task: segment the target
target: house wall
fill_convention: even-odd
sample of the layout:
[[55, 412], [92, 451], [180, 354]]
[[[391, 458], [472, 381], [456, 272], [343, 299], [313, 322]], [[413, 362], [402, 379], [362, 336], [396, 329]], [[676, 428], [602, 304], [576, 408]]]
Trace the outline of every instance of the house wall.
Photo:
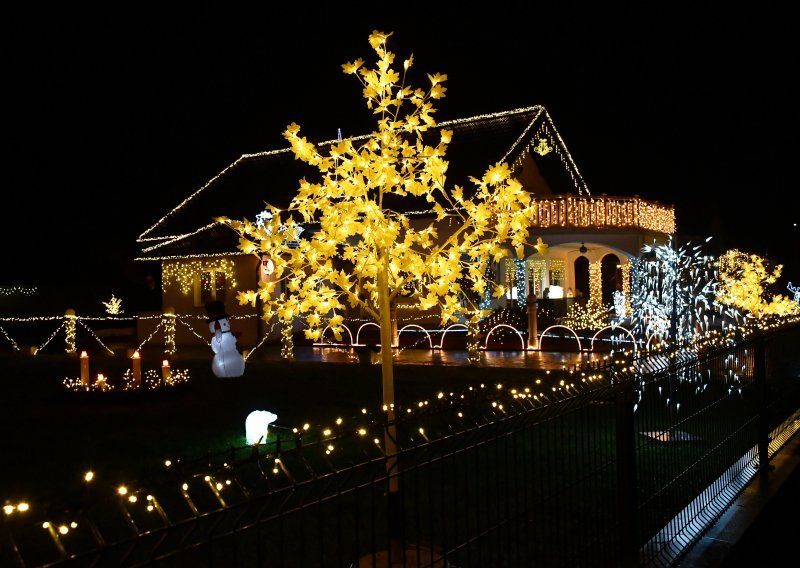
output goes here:
[[[239, 305], [236, 292], [257, 289], [259, 259], [250, 255], [232, 255], [204, 259], [192, 258], [162, 261], [162, 275], [174, 275], [162, 278], [162, 297], [163, 313], [173, 311], [176, 316], [175, 329], [175, 344], [177, 349], [194, 347], [203, 348], [212, 336], [207, 323], [206, 300], [217, 299], [223, 301], [230, 320], [232, 331], [240, 334], [236, 342], [240, 350], [251, 348], [260, 341], [263, 324], [260, 318], [259, 308], [248, 305]], [[140, 343], [150, 337], [148, 345], [164, 346], [163, 327], [155, 331], [162, 319], [159, 312], [149, 312], [140, 314], [137, 332]], [[215, 289], [212, 293], [208, 288], [208, 278], [203, 280], [201, 272], [219, 269], [224, 266], [226, 285], [224, 292]], [[204, 294], [200, 288], [205, 288]]]

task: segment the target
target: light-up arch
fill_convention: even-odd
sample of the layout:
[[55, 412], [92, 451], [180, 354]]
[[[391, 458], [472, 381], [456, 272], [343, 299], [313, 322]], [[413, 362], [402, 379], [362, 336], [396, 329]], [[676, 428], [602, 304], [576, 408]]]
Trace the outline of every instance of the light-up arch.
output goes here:
[[635, 337], [633, 335], [630, 331], [622, 326], [617, 325], [613, 326], [609, 325], [599, 330], [593, 335], [591, 339], [590, 350], [594, 352], [594, 342], [598, 335], [604, 331], [609, 329], [613, 330], [620, 329], [629, 335], [634, 345], [634, 351], [638, 350]]
[[363, 324], [359, 327], [359, 328], [356, 335], [356, 345], [360, 345], [360, 334], [364, 328], [368, 326], [372, 326], [376, 327], [380, 332], [380, 326], [376, 323], [372, 322], [368, 322]]
[[455, 323], [446, 327], [443, 332], [441, 337], [440, 344], [436, 348], [442, 349], [445, 337], [447, 333], [457, 327], [462, 328], [465, 332], [468, 329], [466, 325], [457, 323]]
[[495, 326], [487, 333], [486, 338], [484, 345], [484, 349], [488, 348], [489, 339], [492, 333], [497, 329], [503, 327], [509, 328], [515, 332], [518, 336], [521, 342], [521, 350], [525, 352], [525, 341], [523, 337], [521, 332], [512, 326], [507, 324], [499, 324]]
[[[325, 332], [330, 329], [330, 326], [326, 326], [323, 330], [320, 336], [322, 340], [321, 342], [314, 345], [327, 345], [324, 340]], [[353, 345], [353, 339], [351, 331], [346, 324], [342, 324], [342, 327], [346, 330], [348, 335], [350, 339], [349, 345]]]
[[402, 332], [410, 328], [417, 328], [423, 331], [427, 337], [429, 344], [429, 349], [433, 349], [432, 339], [430, 333], [426, 329], [419, 325], [415, 324], [409, 324], [401, 328], [398, 332], [398, 345], [399, 343], [399, 337]]
[[549, 330], [556, 328], [562, 328], [567, 330], [573, 334], [577, 342], [579, 347], [579, 351], [583, 351], [580, 339], [576, 332], [572, 328], [560, 324], [556, 324], [548, 327], [544, 330], [540, 336], [539, 341], [539, 350], [542, 350], [542, 341]]

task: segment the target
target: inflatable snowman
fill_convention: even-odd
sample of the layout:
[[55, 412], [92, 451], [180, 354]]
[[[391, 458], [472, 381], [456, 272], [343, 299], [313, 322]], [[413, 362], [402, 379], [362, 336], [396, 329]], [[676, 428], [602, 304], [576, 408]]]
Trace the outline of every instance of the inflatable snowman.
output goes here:
[[209, 317], [207, 321], [212, 334], [211, 345], [214, 355], [212, 362], [212, 370], [217, 377], [237, 377], [242, 376], [244, 372], [245, 362], [243, 357], [236, 347], [237, 341], [236, 337], [230, 328], [229, 315], [225, 313], [224, 304], [220, 301], [212, 301], [205, 306]]

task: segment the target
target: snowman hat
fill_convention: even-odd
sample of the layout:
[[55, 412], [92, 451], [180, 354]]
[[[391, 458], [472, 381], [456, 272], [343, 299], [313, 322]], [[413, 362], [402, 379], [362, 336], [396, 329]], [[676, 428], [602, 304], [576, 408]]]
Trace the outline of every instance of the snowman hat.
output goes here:
[[207, 323], [209, 323], [231, 317], [225, 311], [224, 303], [218, 300], [214, 300], [206, 303], [206, 311], [208, 315]]

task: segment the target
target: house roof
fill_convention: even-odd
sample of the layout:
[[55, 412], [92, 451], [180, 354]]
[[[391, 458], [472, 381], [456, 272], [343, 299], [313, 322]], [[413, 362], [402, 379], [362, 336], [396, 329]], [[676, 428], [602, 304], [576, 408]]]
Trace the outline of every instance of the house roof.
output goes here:
[[[200, 254], [216, 255], [232, 250], [229, 237], [225, 239], [214, 219], [218, 217], [253, 220], [265, 207], [265, 203], [281, 207], [287, 205], [303, 177], [311, 178], [317, 170], [295, 158], [293, 151], [288, 148], [242, 155], [186, 198], [140, 235], [138, 240], [147, 259]], [[529, 107], [437, 123], [435, 130], [448, 129], [454, 132], [446, 154], [448, 164], [447, 178], [451, 185], [471, 186], [470, 177], [481, 177], [488, 167], [498, 162], [510, 163], [517, 171], [527, 172], [522, 181], [534, 195], [565, 194], [589, 195], [589, 191], [544, 106]], [[335, 144], [337, 139], [316, 144], [321, 148]], [[353, 137], [355, 142], [368, 136]], [[533, 180], [526, 184], [525, 179]]]

